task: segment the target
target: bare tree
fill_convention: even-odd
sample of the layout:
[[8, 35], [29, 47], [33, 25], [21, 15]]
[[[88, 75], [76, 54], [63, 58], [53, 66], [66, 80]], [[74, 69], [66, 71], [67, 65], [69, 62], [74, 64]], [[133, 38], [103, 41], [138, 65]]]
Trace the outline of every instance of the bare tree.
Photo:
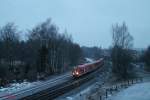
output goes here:
[[3, 53], [4, 54], [3, 57], [6, 61], [8, 61], [9, 64], [12, 65], [14, 60], [15, 60], [16, 56], [15, 54], [17, 51], [15, 50], [17, 50], [16, 46], [17, 48], [17, 44], [19, 41], [19, 34], [17, 33], [19, 33], [16, 27], [13, 23], [8, 23], [3, 27], [2, 28], [0, 32], [1, 42], [3, 42], [3, 50], [4, 48]]
[[112, 36], [113, 44], [114, 46], [118, 46], [124, 49], [130, 49], [133, 45], [133, 38], [128, 31], [128, 29], [125, 22], [122, 22], [124, 23], [120, 26], [117, 24], [112, 26]]
[[126, 78], [128, 77], [129, 72], [131, 68], [130, 65], [131, 60], [132, 62], [132, 54], [131, 49], [133, 45], [133, 38], [128, 31], [128, 29], [125, 23], [125, 22], [121, 25], [119, 25], [117, 24], [112, 27], [112, 35], [113, 45], [112, 52], [111, 56], [113, 65], [113, 70], [114, 74], [120, 77], [125, 79]]
[[18, 46], [20, 39], [19, 34], [19, 30], [18, 32], [16, 25], [15, 27], [14, 23], [7, 23], [6, 25], [1, 28], [0, 33], [1, 49], [2, 49], [1, 56], [3, 59], [4, 62], [5, 60], [5, 66], [10, 69], [8, 70], [13, 73], [16, 77], [17, 79], [18, 73], [16, 73], [16, 69], [17, 69], [15, 66], [15, 61], [19, 60], [18, 59]]

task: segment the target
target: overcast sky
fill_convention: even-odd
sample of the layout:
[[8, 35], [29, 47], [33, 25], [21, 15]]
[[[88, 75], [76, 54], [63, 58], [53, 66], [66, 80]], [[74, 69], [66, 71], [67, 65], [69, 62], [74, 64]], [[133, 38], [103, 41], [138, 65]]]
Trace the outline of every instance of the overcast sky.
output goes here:
[[68, 32], [68, 33], [72, 34], [73, 38], [74, 41], [78, 43], [82, 46], [101, 46], [105, 48], [109, 47], [111, 44], [111, 28], [112, 24], [118, 23], [122, 23], [124, 20], [128, 26], [129, 30], [131, 34], [134, 38], [134, 47], [138, 48], [142, 48], [147, 47], [150, 43], [150, 0], [0, 0], [0, 26], [4, 25], [8, 22], [13, 22], [17, 25], [19, 29], [25, 31], [26, 29], [30, 29], [36, 25], [37, 24], [44, 21], [48, 18], [51, 18], [53, 23], [55, 23], [59, 28], [60, 32], [63, 32], [66, 28]]

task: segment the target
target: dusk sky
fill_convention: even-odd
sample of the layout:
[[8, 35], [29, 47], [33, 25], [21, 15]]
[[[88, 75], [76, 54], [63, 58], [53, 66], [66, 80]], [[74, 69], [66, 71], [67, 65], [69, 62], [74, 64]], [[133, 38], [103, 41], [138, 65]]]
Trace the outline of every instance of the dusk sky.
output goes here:
[[31, 29], [36, 25], [44, 21], [48, 18], [51, 18], [53, 23], [54, 23], [59, 27], [59, 31], [63, 33], [65, 29], [69, 32], [68, 33], [72, 35], [74, 42], [78, 43], [82, 46], [101, 46], [104, 48], [111, 46], [111, 28], [112, 24], [125, 22], [128, 25], [129, 31], [134, 38], [134, 47], [137, 48], [144, 48], [150, 45], [150, 0], [0, 0], [0, 28], [8, 22], [13, 22], [17, 25], [20, 30], [25, 31], [28, 29]]

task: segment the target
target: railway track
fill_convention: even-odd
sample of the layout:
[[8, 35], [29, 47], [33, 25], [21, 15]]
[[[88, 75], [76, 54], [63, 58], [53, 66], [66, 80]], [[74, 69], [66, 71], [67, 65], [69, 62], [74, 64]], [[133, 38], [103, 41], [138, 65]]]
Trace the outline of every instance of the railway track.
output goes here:
[[98, 70], [93, 71], [93, 72], [86, 75], [78, 79], [76, 79], [72, 78], [71, 80], [55, 86], [47, 89], [43, 91], [37, 93], [23, 98], [20, 100], [52, 100], [61, 95], [70, 91], [71, 90], [80, 86], [86, 82], [94, 78], [96, 74], [101, 72], [105, 69], [103, 67]]
[[91, 79], [93, 78], [91, 77], [86, 78], [88, 77], [85, 78], [84, 76], [84, 78], [74, 81], [74, 79], [68, 83], [69, 82], [65, 83], [64, 83], [58, 86], [51, 88], [50, 88], [47, 90], [43, 91], [39, 93], [38, 94], [23, 98], [23, 100], [52, 100], [57, 97], [75, 88], [80, 86], [82, 84], [86, 82]]
[[46, 89], [51, 86], [52, 87], [59, 83], [59, 81], [63, 80], [65, 81], [61, 83], [63, 83], [71, 78], [71, 75], [69, 74], [70, 75], [66, 74], [68, 75], [63, 75], [60, 77], [53, 79], [47, 81], [40, 84], [41, 85], [34, 86], [30, 88], [21, 90], [14, 93], [11, 93], [7, 95], [3, 96], [0, 97], [0, 100], [15, 100], [25, 97], [29, 95], [32, 95], [40, 91], [44, 91]]

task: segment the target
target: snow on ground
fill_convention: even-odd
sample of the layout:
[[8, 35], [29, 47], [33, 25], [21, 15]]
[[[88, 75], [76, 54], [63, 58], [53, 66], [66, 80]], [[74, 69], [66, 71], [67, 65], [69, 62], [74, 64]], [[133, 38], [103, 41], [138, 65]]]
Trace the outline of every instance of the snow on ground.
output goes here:
[[109, 99], [110, 100], [150, 100], [150, 82], [145, 82], [147, 83], [142, 83], [134, 85], [118, 93]]
[[94, 60], [90, 58], [85, 58], [87, 62], [93, 62]]
[[41, 83], [42, 82], [39, 81], [35, 82], [31, 82], [33, 83], [29, 82], [17, 83], [13, 83], [11, 84], [7, 87], [0, 87], [0, 96], [5, 95], [3, 94], [8, 94], [12, 93], [26, 89], [37, 85]]
[[[87, 99], [91, 94], [96, 93], [96, 92], [100, 87], [103, 83], [105, 79], [106, 81], [109, 77], [109, 75], [102, 76], [100, 75], [96, 75], [98, 76], [94, 79], [90, 81], [92, 82], [89, 84], [87, 83], [83, 85], [83, 88], [82, 86], [77, 88], [77, 90], [74, 90], [72, 92], [74, 91], [74, 93], [69, 95], [67, 95], [63, 97], [61, 97], [55, 100], [87, 100]], [[101, 78], [102, 77], [104, 78]]]
[[93, 85], [88, 87], [82, 91], [78, 92], [78, 93], [71, 96], [66, 97], [65, 99], [59, 99], [62, 100], [85, 100], [85, 99], [88, 93], [89, 95], [91, 91], [95, 86], [95, 84]]
[[[60, 75], [54, 75], [54, 76], [49, 78], [44, 81], [39, 81], [31, 82], [27, 82], [25, 81], [21, 83], [12, 83], [8, 85], [10, 86], [6, 87], [0, 87], [0, 98], [1, 98], [8, 95], [12, 94], [17, 93], [17, 94], [25, 91], [28, 90], [35, 88], [37, 90], [35, 91], [34, 89], [34, 92], [39, 91], [39, 87], [38, 89], [37, 87], [42, 86], [45, 84], [49, 83], [50, 85], [50, 83], [53, 84], [53, 82], [60, 80], [65, 77], [66, 80], [71, 75], [70, 72], [65, 72], [67, 73], [64, 73]], [[47, 88], [46, 86], [48, 85], [45, 85], [44, 87], [40, 88], [40, 91], [41, 90]], [[30, 95], [30, 92], [26, 92], [29, 93]], [[33, 92], [32, 90], [31, 92]]]

